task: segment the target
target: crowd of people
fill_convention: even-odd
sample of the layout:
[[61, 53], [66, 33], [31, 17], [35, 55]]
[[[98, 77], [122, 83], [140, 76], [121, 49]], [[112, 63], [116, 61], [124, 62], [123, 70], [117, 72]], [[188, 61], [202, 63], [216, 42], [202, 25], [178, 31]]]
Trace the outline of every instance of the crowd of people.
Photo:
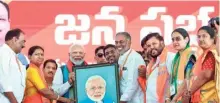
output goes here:
[[[219, 43], [220, 39], [219, 24], [219, 17], [214, 17], [209, 21], [209, 25], [200, 27], [197, 32], [198, 46], [196, 50], [190, 46], [190, 38], [188, 32], [183, 28], [176, 28], [170, 35], [172, 39], [173, 47], [177, 52], [176, 53], [172, 52], [165, 46], [163, 37], [159, 33], [155, 32], [150, 33], [142, 39], [141, 44], [143, 51], [139, 52], [131, 48], [132, 40], [131, 35], [127, 32], [117, 32], [115, 39], [115, 45], [111, 44], [100, 46], [95, 49], [95, 56], [94, 58], [97, 64], [108, 63], [117, 63], [119, 72], [120, 98], [120, 103], [220, 103], [220, 69], [219, 65], [220, 59], [220, 48]], [[74, 94], [74, 88], [75, 74], [72, 68], [76, 66], [82, 66], [89, 65], [84, 58], [86, 52], [84, 46], [76, 43], [70, 46], [68, 52], [69, 58], [65, 65], [60, 66], [59, 68], [55, 60], [51, 59], [44, 60], [44, 48], [40, 46], [32, 46], [28, 51], [27, 57], [20, 52], [25, 46], [25, 32], [20, 29], [10, 29], [10, 10], [7, 4], [1, 1], [0, 2], [0, 73], [0, 102], [3, 103], [75, 103]], [[101, 101], [97, 101], [94, 103], [104, 103]]]

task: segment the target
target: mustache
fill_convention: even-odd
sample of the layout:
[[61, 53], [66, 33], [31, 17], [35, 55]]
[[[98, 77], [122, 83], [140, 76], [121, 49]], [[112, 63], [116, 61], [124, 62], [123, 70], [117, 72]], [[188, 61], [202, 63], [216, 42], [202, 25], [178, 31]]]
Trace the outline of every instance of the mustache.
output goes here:
[[154, 49], [155, 50], [157, 51], [159, 50], [155, 48], [151, 50], [150, 53], [152, 53]]
[[200, 41], [198, 42], [200, 43], [204, 43], [204, 41], [202, 40]]
[[111, 56], [107, 59], [114, 58], [115, 58], [115, 56]]
[[49, 75], [50, 73], [53, 74], [55, 73], [52, 72], [48, 72]]

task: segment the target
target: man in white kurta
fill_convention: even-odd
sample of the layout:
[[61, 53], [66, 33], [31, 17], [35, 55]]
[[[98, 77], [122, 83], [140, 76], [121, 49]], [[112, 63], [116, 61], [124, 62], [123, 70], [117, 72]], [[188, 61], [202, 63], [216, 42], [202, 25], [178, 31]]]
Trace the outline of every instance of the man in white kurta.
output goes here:
[[120, 53], [121, 54], [119, 58], [118, 63], [120, 67], [120, 92], [121, 94], [120, 103], [143, 103], [144, 101], [144, 96], [143, 92], [142, 92], [137, 80], [138, 76], [138, 67], [141, 65], [145, 65], [145, 63], [141, 55], [139, 54], [134, 50], [130, 48], [131, 44], [131, 38], [129, 33], [125, 32], [120, 32], [116, 34], [116, 39], [115, 44], [116, 42], [116, 46]]
[[[5, 44], [3, 44], [0, 48], [0, 102], [3, 103], [21, 103], [22, 100], [24, 95], [25, 85], [26, 69], [18, 59], [16, 54], [20, 52], [23, 47], [25, 42], [23, 33], [20, 30], [16, 29], [17, 30], [12, 30], [7, 33], [6, 36], [7, 39]], [[13, 34], [16, 33], [16, 35]], [[18, 42], [13, 42], [16, 41]], [[18, 39], [17, 37], [18, 35]]]
[[[147, 100], [147, 103], [161, 103], [158, 101], [157, 90], [158, 89], [156, 89], [158, 85], [159, 85], [161, 84], [157, 84], [157, 80], [159, 71], [158, 72], [159, 68], [158, 65], [160, 62], [159, 58], [161, 57], [159, 55], [156, 60], [156, 62], [153, 67], [155, 67], [155, 70], [152, 71], [151, 75], [148, 76], [147, 85], [146, 93], [147, 97], [146, 96]], [[174, 53], [168, 52], [166, 60], [166, 63], [163, 65], [166, 65], [168, 73], [171, 74], [172, 62], [173, 59], [175, 55]], [[164, 101], [166, 98], [166, 96], [164, 96]], [[168, 86], [167, 84], [167, 88], [169, 88]], [[169, 79], [168, 77], [167, 79]], [[168, 81], [167, 82], [168, 84]]]
[[127, 60], [127, 61], [124, 66], [123, 73], [121, 74], [123, 74], [120, 80], [120, 84], [121, 96], [121, 101], [128, 101], [128, 103], [143, 103], [143, 92], [142, 92], [140, 87], [139, 87], [137, 79], [138, 75], [138, 67], [141, 65], [145, 65], [145, 63], [140, 54], [139, 54], [135, 51], [132, 49], [130, 49], [122, 55], [120, 56], [119, 61], [118, 60], [119, 65], [123, 65], [123, 63], [126, 58], [126, 57], [129, 53], [131, 50], [131, 52]]
[[147, 46], [148, 53], [152, 58], [152, 59], [148, 65], [147, 69], [146, 84], [146, 102], [149, 103], [165, 103], [166, 96], [167, 97], [169, 97], [168, 92], [169, 94], [169, 81], [171, 72], [172, 64], [173, 59], [175, 55], [174, 53], [168, 51], [168, 50], [165, 46], [163, 38], [160, 34], [156, 33], [150, 33], [145, 37], [146, 39], [145, 45]]

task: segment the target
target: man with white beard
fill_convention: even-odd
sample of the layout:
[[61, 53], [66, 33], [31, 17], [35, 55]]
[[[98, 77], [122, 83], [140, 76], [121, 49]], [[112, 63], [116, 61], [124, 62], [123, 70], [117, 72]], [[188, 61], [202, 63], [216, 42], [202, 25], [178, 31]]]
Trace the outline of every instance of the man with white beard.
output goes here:
[[106, 81], [102, 77], [98, 75], [94, 75], [94, 76], [89, 77], [87, 81], [86, 82], [85, 87], [85, 91], [88, 97], [89, 98], [87, 98], [82, 102], [79, 103], [116, 103], [114, 102], [110, 99], [105, 96], [106, 94], [106, 85], [107, 87]]
[[69, 51], [69, 59], [65, 66], [60, 66], [62, 67], [57, 69], [53, 82], [53, 87], [52, 87], [56, 93], [57, 93], [61, 96], [65, 97], [66, 98], [74, 98], [74, 84], [73, 86], [74, 78], [74, 70], [72, 68], [75, 66], [83, 66], [88, 64], [84, 61], [85, 53], [85, 51], [83, 46], [79, 44], [74, 44], [70, 46]]

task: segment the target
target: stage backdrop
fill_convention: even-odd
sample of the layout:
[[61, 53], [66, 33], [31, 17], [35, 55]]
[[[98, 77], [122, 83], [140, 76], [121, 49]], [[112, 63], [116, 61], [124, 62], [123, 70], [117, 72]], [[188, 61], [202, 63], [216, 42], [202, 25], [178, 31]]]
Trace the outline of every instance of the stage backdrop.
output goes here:
[[20, 28], [24, 30], [27, 36], [26, 48], [23, 51], [26, 55], [29, 48], [34, 45], [39, 45], [45, 47], [45, 57], [50, 58], [57, 59], [60, 63], [64, 63], [68, 58], [68, 49], [71, 44], [75, 42], [78, 42], [85, 45], [86, 53], [85, 60], [89, 62], [94, 62], [94, 51], [97, 46], [109, 44], [114, 44], [115, 34], [121, 31], [126, 31], [130, 33], [132, 37], [132, 48], [138, 50], [142, 50], [140, 43], [141, 39], [150, 32], [160, 32], [164, 36], [165, 44], [169, 46], [172, 49], [171, 33], [175, 28], [182, 27], [186, 29], [190, 33], [191, 43], [197, 45], [196, 37], [197, 29], [203, 25], [207, 25], [208, 20], [212, 17], [219, 15], [219, 1], [122, 1], [124, 0], [118, 1], [70, 1], [66, 0], [54, 1], [50, 0], [44, 1], [12, 1], [9, 3], [11, 10], [11, 28]]

